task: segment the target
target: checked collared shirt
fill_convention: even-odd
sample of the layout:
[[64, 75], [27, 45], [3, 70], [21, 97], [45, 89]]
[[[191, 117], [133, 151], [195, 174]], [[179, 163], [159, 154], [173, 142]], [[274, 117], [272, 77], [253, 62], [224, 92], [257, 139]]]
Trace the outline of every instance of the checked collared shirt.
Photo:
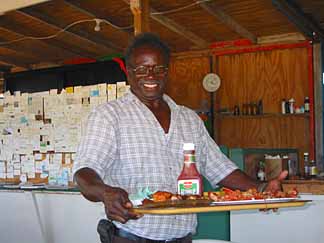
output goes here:
[[[183, 165], [183, 143], [195, 143], [196, 164], [199, 171], [214, 187], [221, 180], [238, 167], [224, 155], [209, 135], [202, 121], [195, 112], [183, 106], [178, 105], [168, 96], [164, 94], [163, 98], [169, 106], [171, 111], [171, 118], [169, 130], [167, 135], [153, 114], [133, 93], [128, 92], [123, 97], [99, 106], [90, 113], [86, 130], [79, 145], [74, 166], [74, 173], [79, 169], [87, 167], [95, 170], [105, 183], [111, 186], [123, 188], [130, 194], [135, 194], [140, 190], [147, 187], [152, 191], [167, 191], [177, 193], [177, 179], [181, 172]], [[129, 220], [126, 224], [114, 223], [120, 228], [139, 236], [156, 240], [163, 240], [182, 237], [191, 232], [194, 233], [197, 225], [196, 214], [184, 214], [182, 215], [147, 215], [137, 220]]]

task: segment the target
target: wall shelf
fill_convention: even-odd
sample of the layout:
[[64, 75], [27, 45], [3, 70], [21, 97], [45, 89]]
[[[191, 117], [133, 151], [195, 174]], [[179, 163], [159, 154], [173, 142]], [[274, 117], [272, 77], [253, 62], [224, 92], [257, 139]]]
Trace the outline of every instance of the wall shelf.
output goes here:
[[218, 113], [214, 116], [217, 118], [233, 118], [240, 119], [244, 118], [248, 119], [265, 118], [271, 118], [276, 117], [281, 118], [290, 117], [294, 117], [309, 118], [311, 114], [307, 113], [298, 113], [290, 114], [272, 113], [265, 113], [261, 115], [237, 115], [222, 113]]

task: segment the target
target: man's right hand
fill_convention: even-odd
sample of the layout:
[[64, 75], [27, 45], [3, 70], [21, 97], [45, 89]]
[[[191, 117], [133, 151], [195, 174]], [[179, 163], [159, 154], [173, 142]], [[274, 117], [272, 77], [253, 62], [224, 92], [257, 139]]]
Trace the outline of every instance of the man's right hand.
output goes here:
[[133, 206], [131, 202], [128, 197], [128, 193], [124, 190], [120, 188], [116, 187], [111, 187], [107, 186], [104, 191], [103, 194], [103, 202], [105, 206], [105, 210], [107, 217], [111, 220], [113, 220], [118, 221], [122, 223], [126, 223], [129, 219], [137, 219], [143, 216], [144, 215], [134, 213], [129, 210], [133, 207]]

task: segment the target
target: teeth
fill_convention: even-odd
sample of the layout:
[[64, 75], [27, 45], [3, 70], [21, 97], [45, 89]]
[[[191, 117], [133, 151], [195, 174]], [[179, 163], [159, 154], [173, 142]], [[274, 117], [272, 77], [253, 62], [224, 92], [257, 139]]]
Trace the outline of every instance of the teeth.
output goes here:
[[144, 87], [153, 88], [157, 87], [157, 84], [144, 84]]

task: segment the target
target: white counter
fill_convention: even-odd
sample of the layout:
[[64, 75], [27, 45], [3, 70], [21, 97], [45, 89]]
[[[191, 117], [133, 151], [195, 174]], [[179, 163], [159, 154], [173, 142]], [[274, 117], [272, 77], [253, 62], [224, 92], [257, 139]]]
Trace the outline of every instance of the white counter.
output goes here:
[[230, 229], [231, 241], [239, 243], [324, 243], [324, 195], [301, 195], [302, 199], [314, 200], [303, 207], [289, 208], [285, 208], [279, 209], [278, 213], [269, 212], [267, 213], [257, 211], [259, 210], [232, 211], [230, 214]]
[[7, 243], [96, 243], [100, 242], [96, 229], [99, 219], [106, 217], [101, 203], [93, 203], [84, 199], [80, 193], [74, 192], [59, 192], [55, 193], [51, 192], [21, 191], [0, 191], [0, 242]]

